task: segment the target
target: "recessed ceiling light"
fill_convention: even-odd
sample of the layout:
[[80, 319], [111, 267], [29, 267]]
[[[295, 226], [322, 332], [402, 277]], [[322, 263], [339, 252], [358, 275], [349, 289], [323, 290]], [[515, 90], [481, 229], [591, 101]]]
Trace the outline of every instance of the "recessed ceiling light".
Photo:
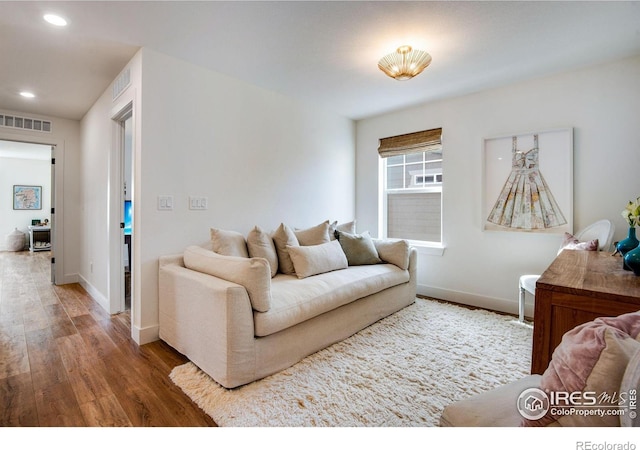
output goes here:
[[67, 21], [63, 18], [57, 15], [51, 14], [47, 14], [43, 16], [44, 20], [53, 25], [57, 26], [62, 27], [67, 25]]
[[22, 97], [29, 98], [35, 98], [35, 94], [34, 94], [31, 92], [25, 91], [20, 92], [20, 94]]

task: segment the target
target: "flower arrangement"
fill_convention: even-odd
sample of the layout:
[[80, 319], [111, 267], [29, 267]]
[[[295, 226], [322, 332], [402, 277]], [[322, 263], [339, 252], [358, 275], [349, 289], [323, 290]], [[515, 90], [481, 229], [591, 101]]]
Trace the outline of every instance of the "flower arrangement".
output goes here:
[[626, 219], [630, 227], [634, 227], [640, 224], [640, 196], [634, 202], [630, 201], [626, 207], [622, 212], [622, 216]]

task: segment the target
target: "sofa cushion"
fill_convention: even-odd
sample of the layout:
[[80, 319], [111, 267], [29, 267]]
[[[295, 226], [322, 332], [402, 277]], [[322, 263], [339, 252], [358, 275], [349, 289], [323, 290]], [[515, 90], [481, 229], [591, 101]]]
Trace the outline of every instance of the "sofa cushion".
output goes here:
[[335, 235], [336, 230], [354, 234], [356, 233], [356, 220], [352, 220], [354, 221], [338, 224], [337, 220], [330, 224], [329, 231], [329, 235], [331, 240], [336, 240], [336, 233]]
[[386, 262], [393, 264], [404, 270], [408, 269], [409, 263], [410, 246], [407, 240], [382, 240], [374, 239], [373, 241], [378, 254], [379, 258]]
[[245, 287], [254, 310], [264, 312], [269, 310], [271, 305], [271, 277], [269, 264], [265, 258], [247, 258], [222, 255], [197, 246], [190, 246], [184, 251], [183, 258], [185, 267], [200, 272], [215, 276], [230, 282], [236, 283]]
[[278, 258], [278, 264], [279, 272], [286, 274], [294, 274], [295, 270], [291, 259], [288, 252], [287, 246], [295, 246], [300, 245], [292, 229], [283, 223], [282, 222], [272, 235]]
[[278, 268], [278, 258], [274, 242], [271, 236], [256, 225], [247, 235], [247, 248], [250, 257], [260, 257], [266, 259], [269, 263], [272, 277], [276, 275]]
[[337, 230], [336, 235], [339, 242], [342, 247], [350, 266], [373, 264], [381, 263], [381, 261], [375, 246], [368, 232], [357, 234], [348, 233]]
[[249, 256], [245, 239], [243, 235], [234, 231], [223, 230], [215, 228], [210, 228], [210, 234], [213, 251], [219, 254], [229, 256], [234, 256], [247, 258]]
[[303, 278], [335, 270], [343, 269], [348, 267], [347, 259], [340, 245], [337, 241], [331, 241], [320, 245], [300, 246], [287, 246], [288, 251], [293, 263], [296, 274], [298, 278]]
[[[636, 312], [613, 317], [601, 318], [578, 326], [566, 333], [553, 353], [551, 362], [541, 378], [540, 389], [546, 392], [580, 393], [593, 391], [598, 398], [602, 395], [614, 400], [620, 392], [624, 374], [629, 362], [640, 349], [640, 313]], [[586, 415], [569, 413], [576, 406], [572, 404], [566, 405], [569, 412], [565, 415], [560, 414], [554, 415], [554, 411], [559, 413], [564, 403], [550, 409], [545, 416], [538, 420], [523, 420], [524, 426], [544, 426], [556, 423], [562, 426], [579, 426], [584, 427], [619, 426], [621, 418], [617, 415]], [[593, 407], [601, 409], [618, 409], [618, 404], [605, 401]]]
[[328, 242], [330, 241], [329, 234], [329, 222], [328, 220], [320, 224], [306, 229], [295, 229], [294, 233], [298, 241], [299, 245], [304, 246], [317, 245]]
[[379, 264], [350, 267], [346, 269], [329, 272], [302, 279], [289, 275], [278, 274], [272, 281], [271, 288], [272, 298], [271, 307], [268, 312], [254, 312], [255, 332], [256, 336], [267, 336], [369, 295], [379, 292], [383, 290], [409, 281], [410, 276], [408, 270], [403, 270], [392, 264]]

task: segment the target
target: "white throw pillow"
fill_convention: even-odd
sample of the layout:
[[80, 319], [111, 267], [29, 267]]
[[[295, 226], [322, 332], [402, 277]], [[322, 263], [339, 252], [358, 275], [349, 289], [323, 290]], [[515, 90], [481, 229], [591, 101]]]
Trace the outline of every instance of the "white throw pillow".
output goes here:
[[395, 265], [404, 270], [407, 270], [409, 266], [409, 260], [410, 246], [407, 240], [382, 240], [372, 239], [377, 250], [379, 258], [384, 261]]
[[322, 244], [330, 241], [329, 234], [330, 225], [328, 220], [320, 224], [306, 229], [295, 229], [294, 232], [298, 241], [299, 245], [303, 246], [316, 245]]
[[272, 238], [274, 242], [278, 258], [278, 268], [281, 273], [286, 274], [294, 274], [295, 270], [288, 251], [287, 246], [298, 246], [299, 244], [297, 239], [293, 231], [288, 226], [282, 223], [280, 225], [272, 235]]
[[257, 226], [255, 226], [249, 233], [247, 237], [247, 244], [248, 252], [250, 257], [258, 257], [265, 258], [269, 263], [271, 271], [271, 276], [274, 277], [278, 270], [278, 257], [274, 242], [270, 235]]
[[352, 234], [356, 234], [356, 220], [345, 223], [338, 224], [337, 220], [330, 224], [329, 231], [330, 239], [333, 240], [337, 239], [336, 234], [336, 230], [346, 232]]
[[341, 246], [338, 241], [331, 241], [323, 244], [308, 246], [288, 246], [287, 248], [295, 269], [295, 272], [298, 278], [305, 278], [314, 275], [347, 268], [348, 264], [346, 256]]
[[249, 256], [245, 239], [241, 233], [213, 228], [210, 229], [210, 234], [212, 245], [212, 250], [219, 254], [229, 256], [235, 256], [247, 258]]
[[244, 286], [247, 291], [253, 309], [260, 312], [265, 312], [270, 309], [271, 301], [271, 279], [269, 263], [264, 258], [247, 258], [222, 255], [197, 246], [189, 246], [183, 254], [184, 265], [189, 269], [208, 274]]

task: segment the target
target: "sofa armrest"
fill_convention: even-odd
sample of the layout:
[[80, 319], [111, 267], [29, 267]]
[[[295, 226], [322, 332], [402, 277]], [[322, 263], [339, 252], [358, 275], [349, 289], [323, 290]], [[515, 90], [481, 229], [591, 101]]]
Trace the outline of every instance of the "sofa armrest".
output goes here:
[[164, 257], [160, 259], [159, 272], [159, 337], [184, 355], [225, 387], [234, 387], [254, 378], [255, 368], [255, 346], [253, 312], [251, 303], [246, 289], [241, 285], [210, 275], [185, 268], [176, 257]]
[[269, 311], [271, 304], [271, 275], [269, 263], [263, 258], [250, 258], [222, 255], [198, 246], [188, 246], [183, 255], [183, 262], [187, 268], [241, 285], [246, 289], [253, 308], [257, 311], [264, 312]]

